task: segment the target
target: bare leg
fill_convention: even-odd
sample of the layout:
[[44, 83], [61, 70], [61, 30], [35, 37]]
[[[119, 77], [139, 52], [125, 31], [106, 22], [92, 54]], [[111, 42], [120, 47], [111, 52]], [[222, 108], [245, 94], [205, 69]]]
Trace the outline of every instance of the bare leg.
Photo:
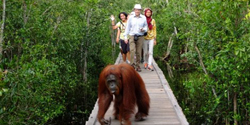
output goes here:
[[127, 52], [127, 55], [126, 53], [128, 61], [130, 62], [131, 61], [130, 56], [130, 52]]
[[123, 61], [126, 62], [126, 54], [122, 54]]

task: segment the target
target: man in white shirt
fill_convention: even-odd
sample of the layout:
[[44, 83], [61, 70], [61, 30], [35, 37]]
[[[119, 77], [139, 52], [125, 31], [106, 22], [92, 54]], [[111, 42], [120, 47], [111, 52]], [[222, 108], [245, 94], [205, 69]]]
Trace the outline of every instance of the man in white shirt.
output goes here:
[[[127, 43], [129, 42], [130, 45], [131, 61], [132, 66], [134, 66], [136, 70], [136, 71], [141, 72], [141, 69], [139, 65], [140, 64], [141, 56], [142, 47], [144, 39], [144, 33], [147, 32], [148, 28], [147, 22], [145, 16], [140, 14], [142, 9], [140, 4], [135, 4], [134, 9], [135, 14], [130, 16], [127, 23], [127, 27], [126, 27], [124, 35], [125, 39], [125, 43]], [[136, 63], [135, 65], [134, 56], [136, 52]], [[128, 41], [128, 35], [130, 36]]]

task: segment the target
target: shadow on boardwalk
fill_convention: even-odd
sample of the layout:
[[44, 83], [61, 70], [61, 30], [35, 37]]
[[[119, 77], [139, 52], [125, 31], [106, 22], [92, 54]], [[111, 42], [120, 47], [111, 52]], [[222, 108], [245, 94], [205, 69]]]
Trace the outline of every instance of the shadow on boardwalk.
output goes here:
[[[155, 71], [149, 71], [143, 68], [142, 68], [142, 72], [139, 72], [139, 73], [144, 81], [151, 100], [150, 105], [149, 115], [146, 120], [142, 121], [135, 121], [133, 116], [131, 120], [133, 125], [189, 125], [184, 114], [183, 114], [182, 110], [177, 102], [177, 101], [163, 73], [156, 63], [153, 60], [153, 65], [155, 69]], [[86, 125], [100, 125], [96, 117], [98, 111], [98, 107], [97, 102], [90, 116], [88, 122], [87, 120]], [[111, 116], [111, 125], [120, 125], [119, 121], [114, 119], [113, 115], [112, 117], [113, 111], [113, 102], [105, 115], [105, 119], [109, 119]], [[121, 59], [121, 55], [119, 55], [116, 61], [116, 65], [122, 61]]]

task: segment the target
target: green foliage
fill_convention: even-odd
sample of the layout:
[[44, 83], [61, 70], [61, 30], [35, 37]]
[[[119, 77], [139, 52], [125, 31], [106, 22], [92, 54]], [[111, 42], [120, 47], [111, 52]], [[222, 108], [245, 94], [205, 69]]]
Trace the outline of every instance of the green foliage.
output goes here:
[[[190, 124], [233, 124], [235, 119], [240, 124], [249, 124], [250, 109], [249, 96], [250, 92], [249, 81], [250, 75], [249, 70], [250, 52], [250, 23], [248, 18], [249, 12], [249, 6], [245, 0], [232, 1], [201, 0], [169, 0], [169, 2], [156, 0], [126, 1], [98, 0], [56, 0], [52, 1], [42, 0], [35, 0], [27, 1], [14, 0], [6, 2], [6, 19], [4, 31], [4, 52], [0, 66], [2, 70], [7, 69], [8, 73], [0, 71], [0, 124], [84, 124], [89, 116], [97, 97], [97, 88], [98, 76], [103, 67], [114, 62], [119, 49], [111, 45], [110, 14], [118, 15], [122, 11], [130, 13], [135, 3], [140, 3], [143, 8], [150, 7], [153, 11], [153, 16], [157, 24], [157, 44], [154, 49], [154, 56], [167, 76], [167, 62], [172, 68], [174, 78], [167, 78]], [[174, 41], [168, 58], [163, 59], [168, 49], [168, 43], [170, 38]], [[203, 62], [208, 74], [204, 73], [200, 63], [199, 55], [195, 46], [199, 49]], [[176, 28], [177, 34], [174, 34]]]
[[[157, 62], [164, 61], [160, 63], [164, 71], [165, 63], [166, 61], [171, 65], [174, 72], [174, 78], [168, 78], [172, 88], [190, 124], [233, 124], [235, 119], [240, 124], [249, 124], [249, 93], [249, 80], [250, 76], [249, 69], [250, 56], [249, 31], [250, 21], [244, 18], [248, 12], [249, 6], [246, 1], [215, 1], [181, 0], [179, 1], [169, 1], [168, 5], [161, 8], [157, 7], [152, 9], [157, 12], [155, 17], [158, 27], [157, 26], [158, 44], [155, 48], [154, 55], [156, 59], [162, 59], [166, 53], [169, 39], [172, 36], [173, 41], [173, 46], [170, 54], [170, 58], [162, 60], [158, 60]], [[205, 74], [200, 64], [197, 51], [195, 47], [199, 48], [204, 65], [208, 74]], [[174, 27], [176, 27], [178, 33], [175, 37], [171, 34], [174, 33]], [[193, 67], [192, 70], [187, 67]]]
[[[84, 123], [86, 119], [89, 115], [97, 98], [97, 91], [98, 75], [104, 66], [114, 62], [114, 58], [109, 56], [113, 49], [110, 42], [109, 23], [107, 12], [101, 10], [103, 9], [97, 7], [101, 5], [100, 1], [94, 0], [90, 0], [81, 2], [77, 1], [66, 1], [62, 0], [48, 1], [44, 0], [22, 1], [6, 1], [6, 22], [4, 32], [5, 39], [4, 48], [3, 62], [0, 67], [9, 71], [4, 77], [1, 70], [0, 93], [2, 94], [0, 97], [0, 124], [39, 124]], [[85, 81], [83, 75], [88, 75]], [[84, 66], [86, 61], [87, 66], [85, 70]]]
[[4, 81], [5, 76], [7, 72], [5, 71], [3, 72], [0, 68], [0, 97], [3, 96], [4, 93], [8, 92], [8, 88], [4, 87], [6, 86], [6, 83]]

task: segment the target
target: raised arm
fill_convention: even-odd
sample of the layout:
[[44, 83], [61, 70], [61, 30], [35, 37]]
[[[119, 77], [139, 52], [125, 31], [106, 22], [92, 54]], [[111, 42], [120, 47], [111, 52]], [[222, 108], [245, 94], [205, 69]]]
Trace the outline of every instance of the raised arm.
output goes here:
[[110, 18], [112, 22], [112, 29], [114, 30], [118, 28], [117, 24], [116, 26], [115, 23], [115, 18], [112, 14]]

